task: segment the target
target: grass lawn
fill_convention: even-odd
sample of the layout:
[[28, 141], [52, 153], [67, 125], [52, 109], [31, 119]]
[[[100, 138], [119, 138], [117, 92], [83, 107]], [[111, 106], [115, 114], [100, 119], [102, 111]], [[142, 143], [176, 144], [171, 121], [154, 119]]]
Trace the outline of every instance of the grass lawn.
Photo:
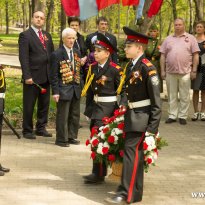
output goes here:
[[[6, 68], [3, 70], [5, 71], [6, 81], [7, 91], [6, 89], [5, 108], [5, 115], [9, 120], [12, 125], [17, 128], [21, 128], [22, 124], [22, 90], [21, 75], [21, 71], [20, 69]], [[49, 122], [48, 127], [50, 127], [54, 128], [54, 127], [55, 114], [56, 106], [53, 100], [51, 98], [49, 117]], [[36, 120], [36, 112], [34, 112], [34, 123]]]
[[[0, 48], [0, 53], [11, 54], [18, 54], [18, 39], [19, 35], [18, 33], [16, 34], [12, 34], [6, 35], [4, 34], [0, 34], [0, 39], [2, 40], [1, 43], [2, 46]], [[55, 35], [53, 35], [53, 40], [55, 48], [58, 48], [60, 38]]]

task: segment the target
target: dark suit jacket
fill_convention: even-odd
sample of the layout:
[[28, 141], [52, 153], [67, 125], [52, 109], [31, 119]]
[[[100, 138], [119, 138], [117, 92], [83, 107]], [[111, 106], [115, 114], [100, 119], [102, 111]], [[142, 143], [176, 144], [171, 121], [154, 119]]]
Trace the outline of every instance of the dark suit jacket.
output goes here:
[[41, 84], [45, 83], [49, 80], [49, 76], [48, 72], [49, 68], [49, 64], [50, 56], [54, 49], [54, 48], [51, 36], [48, 32], [44, 31], [41, 32], [43, 33], [45, 40], [46, 48], [45, 50], [39, 38], [36, 34], [34, 30], [30, 27], [29, 29], [21, 33], [20, 32], [18, 44], [19, 42], [19, 59], [21, 64], [22, 72], [23, 76], [22, 74], [23, 81], [27, 79], [32, 78], [35, 83]]
[[[50, 69], [51, 67], [50, 74], [51, 81], [52, 93], [53, 95], [58, 94], [60, 95], [60, 100], [68, 100], [68, 101], [72, 99], [75, 94], [78, 100], [81, 96], [81, 92], [83, 85], [83, 73], [81, 68], [80, 71], [80, 75], [81, 77], [80, 84], [78, 84], [75, 82], [73, 82], [66, 84], [63, 83], [60, 71], [60, 62], [64, 61], [69, 59], [68, 55], [64, 47], [65, 46], [62, 46], [52, 53], [51, 58], [51, 64]], [[73, 47], [73, 52], [77, 54], [80, 57], [79, 51], [74, 48]]]
[[[85, 45], [86, 43], [87, 50], [88, 48], [90, 52], [94, 51], [94, 48], [91, 42], [91, 40], [94, 36], [98, 37], [97, 36], [98, 31], [95, 32], [90, 34], [86, 37]], [[117, 49], [117, 41], [115, 36], [107, 32], [106, 31], [105, 35], [111, 42]], [[111, 56], [112, 60], [114, 63], [118, 63], [118, 56], [116, 52], [114, 52]]]
[[[98, 64], [96, 63], [93, 64], [90, 72], [95, 74], [94, 78], [87, 92], [86, 101], [86, 106], [84, 114], [90, 118], [93, 119], [97, 119], [101, 120], [104, 116], [111, 117], [113, 114], [114, 110], [118, 108], [117, 102], [97, 102], [97, 104], [94, 100], [94, 95], [103, 96], [116, 96], [116, 91], [119, 85], [120, 81], [120, 73], [122, 70], [120, 67], [116, 68], [113, 63], [108, 60], [104, 66], [103, 69], [98, 72]], [[124, 104], [126, 101], [126, 96], [124, 92], [121, 96], [121, 99], [120, 104]], [[103, 84], [98, 82], [104, 78], [105, 79], [106, 79]]]
[[77, 33], [77, 39], [74, 44], [74, 49], [75, 47], [78, 51], [79, 49], [80, 55], [81, 58], [87, 55], [87, 49], [85, 43], [84, 36], [79, 33]]
[[[159, 81], [156, 69], [150, 62], [146, 65], [143, 61], [145, 58], [144, 54], [137, 62], [132, 70], [128, 66], [126, 74], [125, 87], [127, 98], [129, 102], [136, 102], [148, 99], [151, 101], [151, 105], [138, 108], [130, 109], [129, 108], [125, 114], [125, 131], [128, 132], [136, 132], [134, 131], [143, 132], [147, 131], [155, 134], [158, 130], [158, 127], [160, 122], [161, 114], [161, 105], [159, 85]], [[134, 74], [139, 77], [133, 78]], [[131, 80], [132, 77], [134, 81]]]

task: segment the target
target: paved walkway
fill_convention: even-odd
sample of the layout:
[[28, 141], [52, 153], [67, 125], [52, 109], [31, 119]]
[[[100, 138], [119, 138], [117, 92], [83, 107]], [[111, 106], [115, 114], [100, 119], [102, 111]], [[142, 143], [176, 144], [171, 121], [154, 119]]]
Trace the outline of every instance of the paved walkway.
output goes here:
[[[84, 145], [85, 139], [89, 136], [88, 125], [83, 117], [80, 122], [84, 125], [79, 131], [79, 138], [81, 141], [81, 145], [74, 145], [68, 148], [64, 148], [54, 145], [55, 137], [47, 139], [40, 137], [32, 141], [23, 138], [19, 140], [13, 135], [3, 135], [1, 163], [11, 168], [11, 172], [0, 178], [0, 205], [95, 205], [106, 204], [103, 199], [115, 192], [118, 183], [106, 177], [106, 183], [99, 185], [85, 185], [82, 179], [82, 175], [89, 173], [91, 169], [92, 162], [89, 158], [89, 149]], [[192, 192], [205, 192], [205, 151], [204, 147], [205, 143], [205, 122], [194, 122], [188, 121], [188, 125], [182, 126], [177, 123], [170, 125], [164, 123], [166, 116], [166, 109], [167, 103], [163, 102], [163, 114], [160, 126], [161, 135], [168, 141], [169, 146], [160, 151], [156, 167], [152, 167], [149, 173], [145, 174], [143, 202], [137, 204], [148, 205], [184, 205], [205, 204], [205, 198], [192, 198]]]
[[0, 54], [0, 64], [13, 67], [14, 68], [20, 68], [20, 64], [18, 56], [16, 55]]

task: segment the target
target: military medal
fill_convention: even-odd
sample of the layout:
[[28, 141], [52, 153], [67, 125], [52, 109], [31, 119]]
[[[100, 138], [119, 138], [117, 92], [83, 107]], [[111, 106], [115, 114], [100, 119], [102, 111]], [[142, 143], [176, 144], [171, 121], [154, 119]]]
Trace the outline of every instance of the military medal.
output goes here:
[[132, 76], [130, 80], [130, 84], [133, 84], [136, 79], [139, 78], [142, 82], [142, 76], [141, 76], [139, 71], [136, 71], [132, 73]]
[[106, 82], [108, 78], [107, 77], [107, 76], [102, 75], [100, 79], [96, 81], [97, 84], [101, 84], [104, 85], [105, 84], [105, 80]]

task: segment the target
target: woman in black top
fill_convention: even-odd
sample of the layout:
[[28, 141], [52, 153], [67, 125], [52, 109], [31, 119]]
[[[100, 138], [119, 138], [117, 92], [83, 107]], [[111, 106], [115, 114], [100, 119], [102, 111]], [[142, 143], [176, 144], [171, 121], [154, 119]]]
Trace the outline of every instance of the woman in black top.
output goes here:
[[[195, 27], [196, 33], [196, 37], [200, 50], [200, 58], [197, 73], [196, 79], [192, 81], [193, 96], [193, 100], [194, 114], [192, 118], [192, 121], [196, 121], [196, 120], [200, 119], [203, 121], [205, 121], [205, 21], [198, 21]], [[199, 91], [201, 91], [201, 109], [199, 109], [199, 105], [198, 107], [199, 101]]]

